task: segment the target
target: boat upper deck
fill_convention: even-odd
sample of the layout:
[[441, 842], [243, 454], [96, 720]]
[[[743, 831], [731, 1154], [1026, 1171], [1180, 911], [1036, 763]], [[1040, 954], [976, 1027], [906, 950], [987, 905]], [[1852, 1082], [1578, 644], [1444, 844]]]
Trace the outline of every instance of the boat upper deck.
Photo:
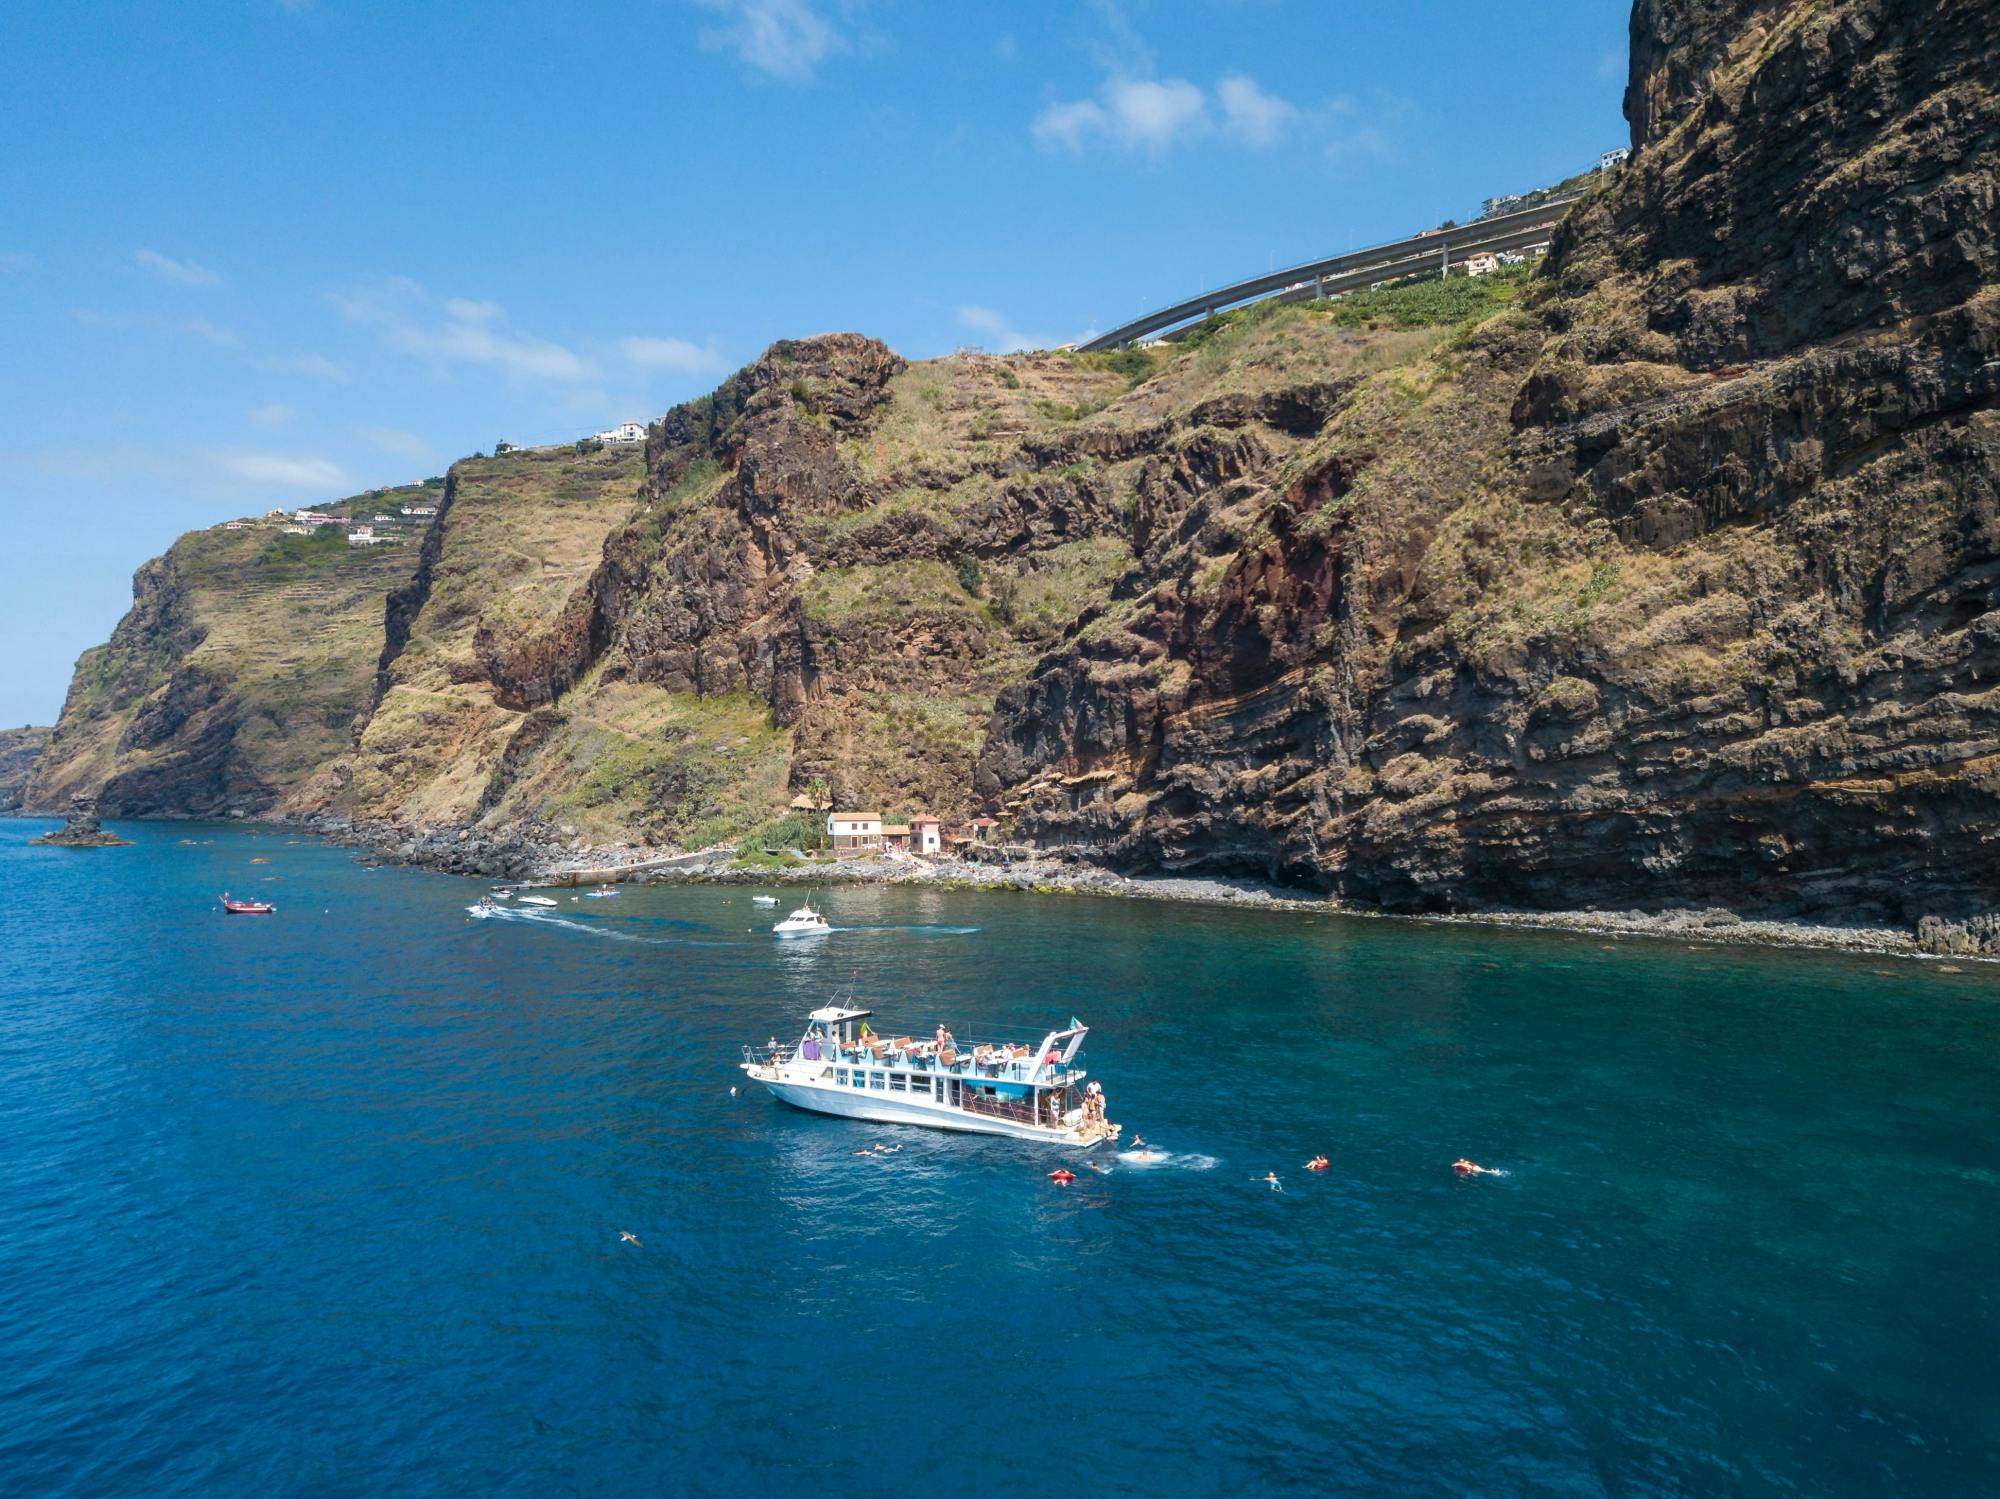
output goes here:
[[1083, 1069], [1069, 1065], [1077, 1048], [1070, 1038], [1080, 1041], [1082, 1029], [1054, 1033], [1038, 1047], [1018, 1042], [958, 1043], [948, 1035], [945, 1043], [906, 1036], [855, 1035], [853, 1023], [867, 1016], [865, 1011], [817, 1011], [812, 1029], [796, 1044], [744, 1048], [746, 1062], [761, 1066], [780, 1066], [795, 1061], [893, 1069], [913, 1073], [1058, 1088], [1073, 1086], [1086, 1075]]

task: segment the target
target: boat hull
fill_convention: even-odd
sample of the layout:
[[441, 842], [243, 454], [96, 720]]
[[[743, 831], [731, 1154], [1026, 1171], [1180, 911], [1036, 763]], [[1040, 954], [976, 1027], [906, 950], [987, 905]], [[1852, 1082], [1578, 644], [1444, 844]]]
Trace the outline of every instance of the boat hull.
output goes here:
[[866, 1092], [809, 1082], [779, 1080], [752, 1071], [748, 1074], [767, 1088], [779, 1100], [804, 1111], [883, 1124], [904, 1124], [1084, 1148], [1116, 1136], [1098, 1135], [1087, 1139], [1075, 1129], [1046, 1127], [976, 1114], [932, 1102], [893, 1098], [870, 1090]]

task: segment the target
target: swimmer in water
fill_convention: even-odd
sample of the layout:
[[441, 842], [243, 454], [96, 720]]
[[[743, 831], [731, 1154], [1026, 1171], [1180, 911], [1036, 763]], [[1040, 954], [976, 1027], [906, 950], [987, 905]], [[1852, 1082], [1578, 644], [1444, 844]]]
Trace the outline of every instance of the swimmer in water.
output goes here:
[[1323, 1155], [1317, 1155], [1306, 1163], [1304, 1169], [1315, 1171], [1321, 1171], [1329, 1168], [1331, 1162]]
[[1461, 1158], [1453, 1163], [1453, 1170], [1462, 1176], [1486, 1175], [1505, 1176], [1507, 1172], [1497, 1169], [1484, 1167], [1466, 1158]]
[[1088, 1168], [1100, 1174], [1111, 1174], [1111, 1169], [1096, 1161], [1093, 1160], [1085, 1162]]
[[1274, 1192], [1282, 1192], [1283, 1190], [1280, 1180], [1275, 1173], [1267, 1173], [1266, 1177], [1259, 1179], [1265, 1182], [1269, 1183]]

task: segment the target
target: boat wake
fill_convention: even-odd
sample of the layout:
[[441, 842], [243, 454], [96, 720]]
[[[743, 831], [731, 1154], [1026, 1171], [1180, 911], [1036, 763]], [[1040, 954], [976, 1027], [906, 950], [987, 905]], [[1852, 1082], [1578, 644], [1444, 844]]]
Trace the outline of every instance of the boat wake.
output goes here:
[[689, 945], [687, 939], [651, 937], [620, 931], [605, 925], [574, 920], [549, 913], [545, 910], [473, 905], [465, 909], [476, 919], [492, 919], [546, 927], [556, 927], [612, 940], [645, 945]]
[[829, 931], [839, 933], [864, 933], [905, 932], [926, 935], [968, 935], [977, 933], [982, 929], [976, 926], [929, 924], [885, 924], [832, 926]]
[[1179, 1153], [1144, 1147], [1117, 1152], [1115, 1158], [1121, 1167], [1137, 1170], [1156, 1169], [1167, 1170], [1206, 1171], [1212, 1169], [1220, 1163], [1216, 1157], [1197, 1153]]

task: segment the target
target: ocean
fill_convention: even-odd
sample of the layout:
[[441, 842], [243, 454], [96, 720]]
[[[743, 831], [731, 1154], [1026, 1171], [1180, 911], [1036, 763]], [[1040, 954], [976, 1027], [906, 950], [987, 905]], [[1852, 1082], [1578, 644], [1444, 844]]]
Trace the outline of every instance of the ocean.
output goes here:
[[[120, 824], [135, 848], [30, 849], [44, 822], [5, 820], [0, 847], [0, 1492], [9, 1495], [763, 1494], [1970, 1495], [2000, 1492], [2000, 968], [1099, 899], [878, 888], [828, 889], [829, 938], [781, 945], [744, 888], [652, 888], [484, 922], [466, 919], [481, 882], [359, 863], [350, 851], [246, 826]], [[1048, 1148], [824, 1119], [786, 1109], [735, 1071], [742, 1045], [798, 1036], [804, 1011], [849, 987], [885, 1030], [1034, 1039], [1077, 1014], [1113, 1116], [1160, 1155], [1097, 1153], [1110, 1173], [1054, 1185]], [[223, 917], [222, 890], [276, 900], [274, 918]], [[1461, 1155], [1507, 1174], [1459, 1178]]]

